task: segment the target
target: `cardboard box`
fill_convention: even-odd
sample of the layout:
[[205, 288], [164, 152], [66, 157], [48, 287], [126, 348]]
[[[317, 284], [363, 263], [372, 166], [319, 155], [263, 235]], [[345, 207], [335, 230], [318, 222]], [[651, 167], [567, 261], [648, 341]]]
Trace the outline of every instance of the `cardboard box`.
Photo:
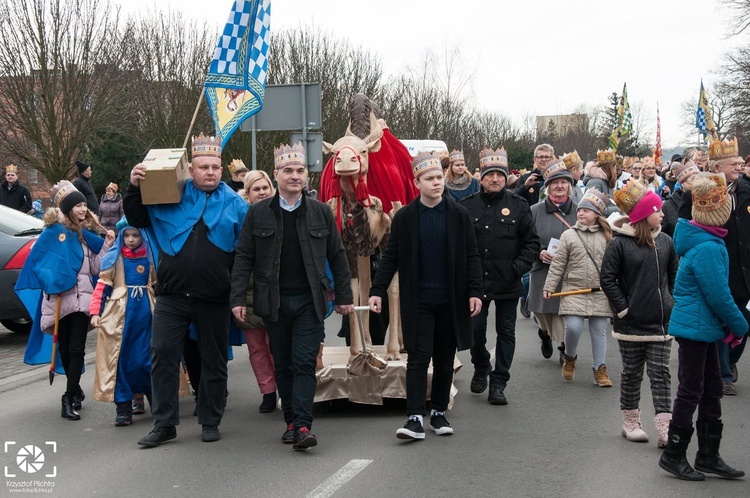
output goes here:
[[145, 179], [141, 180], [140, 187], [143, 204], [147, 205], [158, 204], [175, 204], [180, 202], [183, 194], [186, 180], [190, 178], [188, 167], [187, 150], [183, 148], [177, 149], [151, 149], [142, 163], [147, 166]]

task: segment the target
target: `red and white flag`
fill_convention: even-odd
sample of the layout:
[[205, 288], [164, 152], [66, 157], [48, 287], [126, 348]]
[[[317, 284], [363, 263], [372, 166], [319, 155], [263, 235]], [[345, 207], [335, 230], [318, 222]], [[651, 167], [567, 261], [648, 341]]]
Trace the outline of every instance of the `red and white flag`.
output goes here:
[[661, 141], [660, 120], [658, 102], [657, 105], [657, 117], [656, 140], [655, 145], [653, 153], [653, 158], [656, 166], [659, 167], [661, 160], [662, 152]]

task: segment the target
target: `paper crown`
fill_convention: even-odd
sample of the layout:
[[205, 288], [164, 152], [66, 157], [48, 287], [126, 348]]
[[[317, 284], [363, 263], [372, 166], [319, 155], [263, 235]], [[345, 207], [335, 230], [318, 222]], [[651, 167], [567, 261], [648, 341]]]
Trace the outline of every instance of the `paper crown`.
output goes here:
[[601, 215], [603, 214], [609, 202], [609, 197], [605, 194], [594, 188], [592, 188], [585, 193], [578, 205], [578, 208], [586, 208], [595, 210]]
[[737, 138], [735, 137], [731, 142], [726, 139], [722, 141], [718, 140], [713, 141], [709, 144], [708, 151], [709, 158], [712, 160], [716, 160], [739, 156]]
[[547, 182], [561, 177], [566, 179], [572, 182], [572, 177], [569, 172], [567, 167], [561, 157], [553, 160], [548, 164], [547, 168], [543, 174], [545, 182]]
[[70, 182], [66, 180], [61, 180], [52, 187], [50, 193], [54, 203], [54, 205], [59, 207], [64, 198], [70, 194], [74, 192], [78, 192], [75, 186]]
[[615, 150], [609, 148], [605, 150], [597, 150], [597, 161], [601, 163], [606, 162], [615, 162]]
[[652, 166], [655, 166], [655, 162], [652, 156], [645, 156], [641, 161], [645, 170], [646, 167]]
[[678, 182], [682, 183], [687, 180], [690, 176], [701, 172], [698, 167], [694, 162], [689, 160], [684, 163], [674, 167], [672, 171], [674, 176]]
[[17, 166], [16, 166], [12, 164], [8, 164], [5, 169], [5, 173], [17, 173]]
[[301, 141], [291, 146], [282, 143], [279, 148], [274, 148], [274, 165], [275, 169], [280, 169], [290, 165], [301, 165], [307, 167], [305, 149]]
[[202, 133], [198, 136], [192, 136], [192, 158], [201, 157], [221, 157], [221, 140], [212, 136], [206, 136]]
[[228, 165], [228, 169], [230, 173], [234, 175], [235, 174], [243, 170], [248, 171], [248, 169], [244, 164], [244, 162], [240, 159], [235, 159]]
[[635, 180], [630, 180], [620, 189], [614, 191], [614, 200], [619, 209], [628, 214], [630, 213], [635, 206], [649, 191], [645, 185], [639, 181]]
[[702, 163], [708, 161], [708, 157], [707, 152], [699, 149], [695, 151], [695, 152], [692, 159], [697, 163], [697, 162], [701, 162]]
[[418, 179], [423, 174], [429, 171], [437, 169], [442, 170], [442, 164], [439, 155], [432, 151], [421, 151], [412, 161], [412, 167], [415, 179]]
[[701, 172], [694, 178], [692, 188], [692, 197], [693, 201], [692, 210], [693, 219], [700, 224], [711, 226], [721, 226], [725, 225], [731, 213], [731, 203], [724, 174]]
[[579, 155], [575, 149], [573, 152], [567, 153], [563, 155], [562, 159], [564, 163], [567, 168], [571, 168], [581, 163], [582, 161]]
[[480, 153], [480, 168], [483, 168], [491, 166], [498, 166], [506, 168], [508, 167], [508, 157], [507, 152], [502, 146], [500, 149], [494, 150], [485, 147]]
[[623, 158], [623, 168], [627, 169], [628, 168], [632, 166], [635, 162], [639, 162], [639, 158], [630, 156], [627, 156]]
[[113, 182], [110, 182], [104, 190], [111, 189], [115, 192], [117, 192], [119, 188], [117, 184]]
[[458, 160], [464, 161], [465, 160], [463, 152], [454, 149], [454, 150], [450, 152], [449, 159], [451, 163], [452, 163]]

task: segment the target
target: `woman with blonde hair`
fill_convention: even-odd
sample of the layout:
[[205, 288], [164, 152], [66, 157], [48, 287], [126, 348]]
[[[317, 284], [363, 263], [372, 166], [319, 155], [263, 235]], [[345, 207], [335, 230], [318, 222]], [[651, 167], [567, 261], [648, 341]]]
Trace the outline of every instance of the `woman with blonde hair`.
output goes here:
[[463, 153], [457, 150], [453, 150], [449, 156], [449, 167], [447, 168], [445, 181], [446, 185], [446, 191], [452, 199], [458, 202], [467, 197], [479, 191], [479, 181], [470, 174], [467, 170]]
[[643, 157], [643, 167], [641, 181], [648, 189], [656, 193], [657, 195], [662, 196], [662, 193], [668, 193], [669, 189], [664, 180], [656, 172], [656, 165], [652, 157]]
[[[235, 324], [243, 331], [249, 354], [249, 359], [259, 387], [263, 400], [259, 408], [260, 413], [269, 413], [275, 411], [277, 401], [273, 359], [270, 349], [267, 330], [262, 319], [253, 314], [253, 286], [251, 281], [248, 287], [245, 321], [240, 322], [235, 319]], [[272, 198], [275, 194], [275, 190], [267, 173], [261, 170], [253, 170], [246, 173], [243, 181], [245, 186], [237, 193], [251, 205]]]

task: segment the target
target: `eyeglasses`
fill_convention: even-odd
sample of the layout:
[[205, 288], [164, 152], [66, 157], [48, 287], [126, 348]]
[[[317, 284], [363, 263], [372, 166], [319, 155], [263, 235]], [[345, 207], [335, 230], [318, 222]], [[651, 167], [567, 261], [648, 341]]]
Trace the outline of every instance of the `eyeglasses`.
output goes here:
[[535, 159], [543, 160], [547, 160], [551, 159], [551, 156], [535, 156]]

